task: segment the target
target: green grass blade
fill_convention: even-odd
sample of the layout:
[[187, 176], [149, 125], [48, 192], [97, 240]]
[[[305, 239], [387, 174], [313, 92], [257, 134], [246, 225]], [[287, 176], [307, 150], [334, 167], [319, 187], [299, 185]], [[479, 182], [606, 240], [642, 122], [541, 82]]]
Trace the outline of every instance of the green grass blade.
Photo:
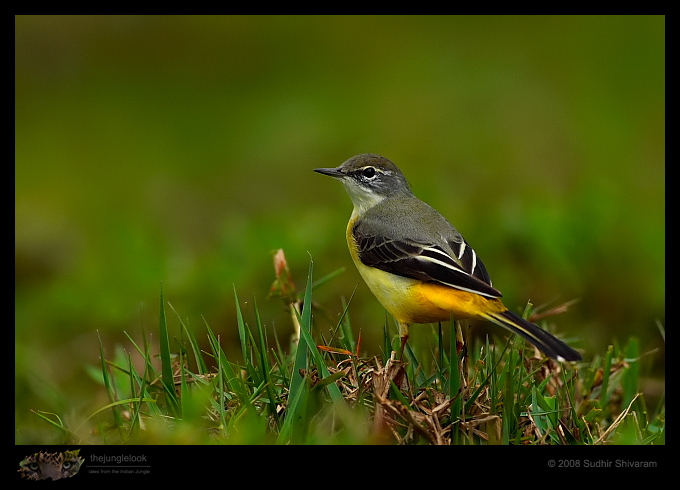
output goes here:
[[248, 338], [245, 331], [245, 324], [235, 286], [234, 287], [234, 292], [236, 309], [237, 317], [237, 325], [242, 348], [242, 352], [244, 363], [248, 363], [247, 347], [248, 343]]
[[[505, 375], [505, 379], [503, 391], [503, 435], [502, 440], [504, 445], [508, 445], [514, 433], [516, 426], [516, 419], [514, 410], [515, 390], [514, 378], [515, 374], [515, 356], [514, 348], [511, 347], [507, 357], [506, 366], [504, 366]], [[512, 347], [512, 338], [508, 341]]]
[[[300, 374], [300, 369], [307, 369], [308, 355], [307, 344], [306, 340], [299, 343], [296, 355], [294, 369], [291, 379], [291, 394], [295, 397], [297, 393], [297, 389], [302, 385], [302, 378]], [[308, 273], [308, 279], [304, 297], [302, 313], [300, 321], [300, 326], [301, 330], [305, 329], [307, 330], [311, 328], [311, 287], [313, 267], [313, 263], [310, 259], [310, 265]]]
[[200, 348], [193, 329], [184, 322], [179, 314], [169, 302], [168, 304], [177, 317], [181, 327], [186, 334], [191, 347], [199, 374], [203, 375], [209, 372], [202, 355]]
[[248, 336], [251, 354], [246, 362], [246, 371], [249, 375], [251, 384], [256, 385], [261, 385], [264, 381], [264, 375], [261, 373], [262, 369], [258, 369], [258, 365], [255, 363], [261, 363], [261, 357], [260, 352], [252, 332], [246, 323], [245, 325], [246, 333]]
[[[112, 403], [116, 401], [116, 397], [114, 385], [108, 369], [104, 353], [102, 340], [97, 330], [97, 335], [99, 340], [100, 350], [100, 356], [102, 363], [102, 372], [104, 384], [109, 397]], [[116, 427], [120, 430], [122, 430], [124, 423], [120, 412], [117, 408], [117, 405], [112, 406], [112, 411]]]
[[175, 392], [170, 349], [169, 336], [166, 318], [162, 282], [161, 285], [160, 312], [160, 338], [159, 336], [161, 364], [162, 382], [166, 395], [168, 408], [171, 414], [176, 417], [180, 416], [180, 407]]
[[186, 371], [185, 364], [183, 360], [184, 354], [181, 353], [179, 354], [180, 358], [179, 360], [180, 364], [180, 395], [181, 412], [184, 418], [186, 413], [185, 409], [185, 405], [189, 398], [189, 393], [186, 376]]
[[629, 365], [622, 375], [621, 383], [623, 389], [622, 400], [621, 402], [623, 407], [628, 406], [638, 393], [639, 381], [639, 366], [640, 348], [638, 339], [632, 336], [625, 348], [625, 355]]
[[[133, 403], [139, 400], [138, 398], [128, 398], [130, 399], [117, 400], [102, 407], [96, 410], [91, 414], [87, 417], [86, 422], [94, 417], [98, 414], [111, 408], [119, 407], [119, 406], [128, 404]], [[156, 403], [156, 400], [151, 398], [143, 398], [141, 402], [152, 403]]]
[[387, 314], [385, 310], [385, 320], [383, 326], [383, 360], [383, 365], [386, 365], [391, 356], [392, 348], [391, 333], [389, 329], [389, 324]]
[[333, 337], [330, 339], [329, 344], [333, 342], [335, 335], [339, 329], [341, 333], [340, 338], [340, 343], [341, 347], [351, 352], [355, 352], [356, 345], [354, 340], [348, 313], [349, 307], [356, 291], [356, 286], [355, 289], [350, 297], [349, 301], [345, 301], [344, 297], [341, 298], [343, 310], [336, 327], [333, 332]]
[[132, 361], [131, 355], [128, 352], [127, 356], [128, 364], [128, 369], [130, 373], [129, 379], [130, 383], [130, 391], [131, 397], [136, 397], [136, 402], [132, 404], [132, 408], [133, 408], [127, 435], [128, 439], [132, 434], [139, 421], [138, 417], [139, 415], [140, 401], [139, 403], [140, 397], [136, 395], [136, 388], [137, 384], [142, 385], [142, 381], [137, 374]]
[[415, 384], [417, 388], [421, 388], [425, 387], [427, 383], [427, 379], [424, 373], [424, 370], [419, 360], [412, 349], [410, 343], [405, 344], [404, 354], [408, 362], [407, 369], [412, 370], [415, 374]]
[[306, 411], [309, 388], [301, 373], [308, 370], [308, 349], [316, 348], [311, 338], [311, 322], [313, 262], [311, 259], [303, 304], [302, 313], [299, 319], [300, 325], [300, 339], [295, 357], [295, 361], [291, 378], [287, 412], [278, 441], [280, 443], [286, 443], [292, 440], [303, 441], [306, 433]]
[[[334, 278], [344, 272], [347, 269], [343, 266], [315, 281], [312, 285], [313, 290]], [[307, 291], [300, 291], [297, 296], [299, 300]]]
[[[32, 414], [33, 413], [61, 431], [67, 433], [71, 432], [64, 426], [62, 419], [55, 413], [38, 410], [31, 409]], [[55, 421], [45, 415], [47, 414], [54, 416], [59, 422]]]
[[268, 350], [266, 346], [265, 330], [261, 322], [260, 317], [255, 298], [253, 298], [253, 303], [260, 346], [260, 363], [262, 372], [262, 376], [264, 381], [269, 399], [270, 414], [273, 415], [277, 425], [279, 422], [277, 412], [277, 398], [274, 393], [272, 380], [270, 375], [271, 367], [267, 357], [267, 352]]
[[292, 442], [300, 442], [304, 440], [306, 429], [306, 408], [309, 395], [306, 384], [302, 379], [302, 384], [293, 393], [292, 389], [289, 393], [288, 405], [284, 421], [281, 430], [277, 439], [277, 444], [286, 444]]
[[551, 439], [554, 443], [559, 444], [560, 440], [557, 432], [559, 423], [558, 420], [557, 399], [553, 396], [546, 397], [541, 394], [538, 387], [532, 386], [532, 417], [541, 434], [549, 433]]
[[394, 380], [390, 380], [390, 388], [391, 398], [394, 398], [406, 407], [410, 406], [410, 402], [404, 395], [399, 387], [395, 384]]
[[223, 436], [228, 435], [227, 430], [224, 387], [225, 387], [225, 366], [228, 367], [228, 362], [226, 362], [226, 358], [223, 354], [219, 339], [213, 336], [214, 342], [213, 352], [216, 353], [218, 365], [217, 387], [218, 401], [218, 410], [220, 422], [220, 428]]
[[609, 382], [611, 370], [611, 366], [613, 355], [613, 346], [609, 345], [607, 352], [605, 355], [602, 374], [602, 380], [600, 398], [600, 408], [603, 408], [609, 403], [610, 393], [608, 393], [609, 389]]
[[[452, 317], [450, 323], [450, 341], [449, 364], [449, 397], [455, 399], [451, 406], [451, 417], [454, 421], [461, 417], [463, 408], [462, 397], [459, 392], [461, 388], [461, 379], [460, 364], [456, 340], [455, 321]], [[457, 429], [453, 435], [457, 439], [459, 432]]]
[[[311, 352], [314, 363], [321, 378], [325, 379], [330, 376], [329, 372], [321, 354], [315, 344], [309, 332], [301, 327], [301, 337], [304, 341]], [[334, 382], [328, 385], [328, 388], [331, 398], [334, 403], [344, 403], [344, 399], [337, 386]]]
[[218, 365], [218, 375], [223, 375], [223, 385], [226, 385], [237, 397], [241, 403], [247, 404], [249, 400], [249, 396], [247, 388], [240, 377], [237, 376], [231, 366], [217, 338], [206, 321], [205, 324], [214, 358]]

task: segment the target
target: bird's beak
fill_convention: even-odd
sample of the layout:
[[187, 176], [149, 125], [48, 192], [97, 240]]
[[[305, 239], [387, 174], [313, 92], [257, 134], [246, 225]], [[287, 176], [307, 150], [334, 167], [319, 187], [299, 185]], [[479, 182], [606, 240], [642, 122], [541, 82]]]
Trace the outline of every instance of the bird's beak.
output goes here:
[[314, 169], [314, 171], [322, 174], [337, 178], [340, 178], [345, 177], [345, 173], [340, 170], [338, 169], [340, 168], [316, 168], [318, 169]]

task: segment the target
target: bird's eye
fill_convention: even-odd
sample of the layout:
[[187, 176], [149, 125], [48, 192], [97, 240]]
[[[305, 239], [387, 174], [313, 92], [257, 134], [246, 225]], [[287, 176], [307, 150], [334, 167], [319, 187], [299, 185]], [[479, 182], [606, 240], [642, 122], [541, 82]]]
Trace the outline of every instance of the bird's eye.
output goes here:
[[364, 177], [368, 178], [372, 178], [376, 175], [376, 171], [374, 167], [372, 167], [368, 166], [370, 167], [365, 167], [362, 172]]

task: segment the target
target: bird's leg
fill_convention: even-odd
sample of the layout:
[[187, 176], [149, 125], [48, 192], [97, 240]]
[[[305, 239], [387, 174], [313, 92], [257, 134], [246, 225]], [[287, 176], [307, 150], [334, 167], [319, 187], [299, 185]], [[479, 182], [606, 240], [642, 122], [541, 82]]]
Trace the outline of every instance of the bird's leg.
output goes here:
[[464, 339], [462, 331], [461, 324], [459, 320], [455, 320], [455, 322], [456, 346], [457, 354], [461, 355], [460, 354], [464, 346]]
[[[469, 356], [465, 351], [465, 337], [463, 333], [462, 328], [463, 323], [459, 320], [455, 320], [456, 351], [460, 363], [457, 369], [461, 370], [463, 386], [466, 386], [466, 377], [464, 373], [469, 373]], [[465, 356], [461, 360], [461, 355]], [[467, 325], [467, 321], [465, 324]]]
[[401, 340], [401, 346], [399, 359], [403, 361], [403, 355], [405, 346], [407, 342], [409, 335], [409, 325], [405, 323], [399, 323], [399, 332]]

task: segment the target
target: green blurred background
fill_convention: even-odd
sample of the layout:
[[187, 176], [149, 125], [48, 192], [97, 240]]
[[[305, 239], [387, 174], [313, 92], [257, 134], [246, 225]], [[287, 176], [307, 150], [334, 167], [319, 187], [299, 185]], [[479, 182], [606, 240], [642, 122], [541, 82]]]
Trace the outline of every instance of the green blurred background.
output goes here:
[[[319, 17], [315, 16], [227, 17], [87, 17], [17, 16], [15, 24], [15, 442], [47, 442], [46, 425], [28, 409], [50, 410], [76, 422], [107, 401], [84, 367], [99, 364], [98, 330], [108, 352], [125, 341], [123, 330], [140, 340], [142, 331], [157, 333], [160, 283], [167, 299], [201, 334], [202, 316], [227, 344], [237, 342], [233, 287], [238, 291], [251, 325], [253, 298], [268, 329], [285, 341], [293, 330], [280, 299], [266, 299], [273, 279], [272, 250], [284, 248], [297, 287], [304, 288], [311, 254], [316, 279], [343, 266], [347, 270], [315, 292], [315, 299], [333, 319], [359, 283], [349, 314], [356, 336], [361, 328], [367, 354], [376, 354], [385, 313], [360, 279], [347, 253], [344, 231], [352, 207], [340, 184], [311, 171], [316, 167], [334, 167], [357, 153], [378, 152], [402, 168], [416, 195], [442, 212], [478, 251], [510, 308], [581, 299], [568, 313], [552, 320], [590, 360], [612, 343], [639, 337], [643, 353], [657, 349], [643, 372], [664, 380], [665, 346], [655, 322], [665, 323], [665, 17], [457, 17]], [[171, 332], [178, 335], [177, 319], [169, 313]], [[316, 324], [326, 327], [331, 321], [319, 313]]]

